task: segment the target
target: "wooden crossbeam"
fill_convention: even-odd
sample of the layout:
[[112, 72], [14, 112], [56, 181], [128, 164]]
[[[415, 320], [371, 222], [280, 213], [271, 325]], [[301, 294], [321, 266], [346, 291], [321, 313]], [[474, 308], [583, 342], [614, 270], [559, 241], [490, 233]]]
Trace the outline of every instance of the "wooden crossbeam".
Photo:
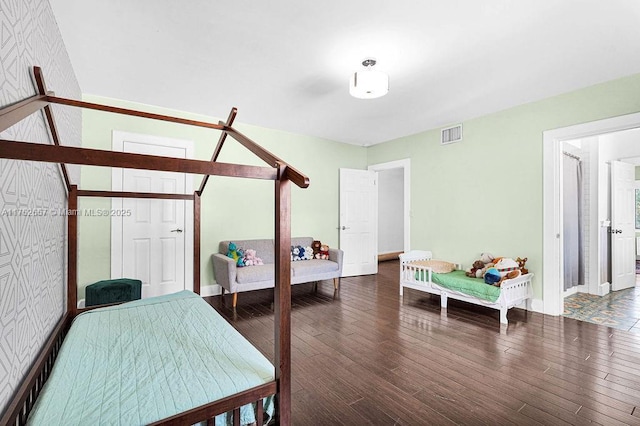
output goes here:
[[[220, 136], [217, 144], [212, 155], [211, 161], [213, 162], [217, 161], [217, 159], [228, 134], [226, 131], [223, 131]], [[225, 126], [232, 126], [233, 123], [237, 114], [237, 108], [233, 107], [231, 111], [226, 122], [224, 123], [221, 121], [218, 123]], [[198, 195], [203, 195], [202, 194], [209, 178], [209, 175], [205, 175], [203, 179], [200, 187], [198, 191]]]
[[94, 197], [117, 198], [161, 199], [194, 200], [194, 194], [182, 194], [160, 193], [134, 192], [106, 191], [88, 190], [77, 190], [78, 197]]
[[[44, 110], [50, 133], [54, 144], [59, 146], [61, 145], [58, 132], [51, 105], [45, 105]], [[48, 92], [42, 71], [41, 67], [34, 66], [33, 70], [39, 94], [44, 95], [52, 94], [52, 92]], [[62, 163], [60, 164], [63, 176], [68, 192], [70, 190], [71, 184], [66, 164]]]
[[129, 109], [105, 105], [83, 101], [52, 96], [48, 96], [47, 100], [51, 103], [83, 108], [125, 115], [181, 124], [192, 126], [208, 128], [218, 130], [224, 130], [224, 126], [217, 124], [202, 121], [187, 119], [160, 114], [140, 111]]
[[309, 178], [294, 168], [289, 165], [284, 161], [263, 148], [246, 136], [239, 132], [234, 128], [225, 126], [224, 130], [230, 134], [233, 138], [272, 167], [279, 167], [283, 164], [286, 168], [286, 177], [299, 187], [302, 188], [307, 188], [309, 185]]
[[48, 105], [47, 95], [41, 95], [39, 94], [26, 99], [9, 106], [5, 107], [0, 110], [0, 133], [19, 122], [30, 115], [38, 111]]
[[276, 180], [276, 170], [272, 168], [222, 163], [197, 160], [155, 156], [151, 155], [109, 151], [62, 146], [38, 144], [4, 140], [0, 139], [0, 158], [87, 165], [134, 169], [153, 170], [187, 173], [201, 174], [271, 180]]

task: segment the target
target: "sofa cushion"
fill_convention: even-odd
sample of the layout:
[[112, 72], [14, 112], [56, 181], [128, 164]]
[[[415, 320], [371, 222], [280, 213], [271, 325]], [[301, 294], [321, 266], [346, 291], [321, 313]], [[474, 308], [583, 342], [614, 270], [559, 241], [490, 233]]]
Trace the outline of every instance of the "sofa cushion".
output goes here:
[[267, 264], [263, 265], [257, 265], [249, 267], [241, 268], [237, 269], [236, 281], [240, 284], [261, 281], [274, 280], [275, 276], [274, 268], [274, 264]]
[[291, 238], [291, 246], [297, 246], [308, 247], [312, 246], [313, 242], [313, 237], [295, 237]]
[[300, 262], [292, 262], [291, 267], [293, 276], [311, 276], [334, 271], [338, 271], [339, 266], [337, 262], [327, 260], [313, 259], [308, 261]]

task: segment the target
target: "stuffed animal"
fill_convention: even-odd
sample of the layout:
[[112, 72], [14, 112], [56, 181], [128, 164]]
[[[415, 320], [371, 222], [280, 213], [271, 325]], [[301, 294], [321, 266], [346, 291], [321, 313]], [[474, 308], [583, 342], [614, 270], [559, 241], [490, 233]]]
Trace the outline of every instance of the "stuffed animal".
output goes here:
[[313, 258], [313, 250], [310, 246], [306, 247], [298, 246], [292, 246], [291, 251], [291, 261], [309, 260]]
[[514, 269], [516, 270], [509, 271], [506, 275], [502, 276], [500, 280], [498, 282], [493, 284], [495, 286], [500, 287], [505, 280], [510, 279], [516, 278], [521, 275], [521, 271], [518, 269]]
[[503, 257], [494, 263], [494, 267], [498, 270], [502, 278], [512, 271], [519, 270], [519, 265], [514, 259]]
[[303, 260], [309, 260], [313, 259], [313, 251], [312, 247], [308, 246], [304, 248], [304, 253]]
[[314, 240], [311, 247], [312, 247], [314, 258], [318, 258], [316, 256], [320, 251], [322, 246], [321, 241], [315, 240]]
[[299, 260], [299, 246], [292, 246], [291, 249], [291, 260], [294, 261]]
[[244, 267], [245, 265], [244, 261], [245, 257], [245, 253], [243, 249], [241, 248], [237, 248], [236, 253], [237, 251], [238, 258], [236, 262], [236, 265], [239, 267]]
[[256, 251], [252, 249], [247, 249], [246, 251], [245, 249], [244, 260], [244, 265], [247, 266], [252, 266], [263, 265], [263, 260], [260, 258], [256, 256]]
[[486, 265], [490, 263], [494, 262], [494, 256], [489, 253], [485, 253], [487, 252], [480, 254], [480, 260]]
[[525, 268], [525, 263], [527, 262], [528, 258], [525, 258], [523, 259], [519, 257], [517, 257], [516, 260], [519, 266], [519, 268], [522, 274], [528, 274], [528, 270], [529, 269]]
[[321, 245], [320, 250], [316, 253], [314, 253], [314, 259], [318, 259], [325, 260], [329, 259], [329, 247], [330, 246], [322, 244], [324, 245]]
[[234, 259], [237, 262], [240, 256], [236, 245], [234, 242], [230, 242], [228, 246], [227, 257]]
[[502, 277], [497, 269], [492, 267], [487, 269], [484, 275], [484, 280], [486, 284], [494, 285], [500, 281]]
[[468, 269], [465, 273], [468, 277], [476, 278], [480, 278], [482, 277], [483, 269], [485, 265], [482, 260], [476, 260], [475, 262], [474, 260], [472, 267]]

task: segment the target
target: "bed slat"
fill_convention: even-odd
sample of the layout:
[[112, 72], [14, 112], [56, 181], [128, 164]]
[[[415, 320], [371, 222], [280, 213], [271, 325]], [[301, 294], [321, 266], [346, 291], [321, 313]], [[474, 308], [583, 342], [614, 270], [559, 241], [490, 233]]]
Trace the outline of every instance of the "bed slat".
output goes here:
[[59, 321], [51, 334], [39, 356], [35, 360], [33, 365], [28, 374], [16, 392], [15, 396], [0, 419], [0, 425], [22, 425], [26, 424], [28, 415], [40, 391], [48, 378], [51, 371], [51, 366], [58, 354], [61, 343], [65, 336], [70, 324], [70, 317], [66, 312]]

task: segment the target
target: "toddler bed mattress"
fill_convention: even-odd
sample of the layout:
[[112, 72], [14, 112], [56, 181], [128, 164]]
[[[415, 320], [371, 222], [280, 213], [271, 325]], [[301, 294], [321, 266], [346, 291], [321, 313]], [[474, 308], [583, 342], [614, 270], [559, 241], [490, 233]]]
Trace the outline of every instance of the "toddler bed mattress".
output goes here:
[[[490, 302], [496, 302], [500, 295], [500, 287], [487, 284], [481, 279], [466, 276], [464, 271], [460, 270], [456, 270], [448, 273], [432, 273], [432, 282], [438, 286], [452, 290]], [[427, 281], [426, 271], [416, 271], [416, 280], [423, 281]]]
[[[130, 425], [151, 423], [274, 380], [274, 367], [269, 361], [208, 304], [197, 295], [188, 291], [172, 294], [85, 312], [77, 317], [63, 343], [54, 368], [29, 417], [29, 424], [47, 425], [56, 424], [123, 424]], [[241, 409], [241, 424], [248, 424], [256, 420], [250, 403]], [[273, 401], [267, 397], [265, 412], [273, 413]], [[226, 422], [222, 415], [216, 418], [216, 424]]]

